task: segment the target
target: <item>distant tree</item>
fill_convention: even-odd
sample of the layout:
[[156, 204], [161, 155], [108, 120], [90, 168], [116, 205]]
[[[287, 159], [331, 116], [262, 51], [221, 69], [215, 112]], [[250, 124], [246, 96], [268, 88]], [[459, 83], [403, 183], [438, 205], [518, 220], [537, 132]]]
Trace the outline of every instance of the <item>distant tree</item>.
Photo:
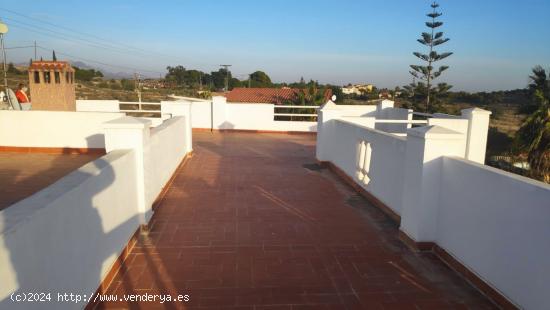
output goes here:
[[271, 78], [265, 72], [261, 71], [257, 71], [251, 74], [250, 75], [250, 87], [272, 87], [273, 83], [271, 82]]
[[125, 90], [130, 91], [135, 89], [135, 82], [127, 79], [123, 79], [119, 82], [121, 82], [121, 86], [123, 90]]
[[341, 88], [342, 87], [331, 85], [328, 87], [331, 89], [332, 93], [332, 95], [336, 96], [336, 103], [343, 103], [344, 101], [344, 95]]
[[232, 76], [230, 71], [227, 70], [223, 68], [222, 68], [217, 71], [213, 72], [211, 72], [212, 82], [214, 89], [219, 90], [225, 88], [225, 84], [226, 78], [228, 78], [230, 82], [232, 77]]
[[55, 50], [53, 50], [52, 55], [52, 59], [53, 61], [57, 61], [57, 59], [56, 55]]
[[7, 73], [15, 75], [19, 75], [23, 73], [17, 69], [12, 62], [8, 64]]
[[521, 151], [527, 152], [532, 175], [550, 184], [550, 76], [547, 76], [546, 72], [541, 66], [533, 68], [533, 75], [530, 77], [531, 81], [529, 88], [533, 93], [533, 97], [538, 107], [536, 111], [528, 117], [516, 135], [516, 147]]
[[245, 85], [239, 79], [235, 78], [231, 78], [229, 81], [229, 90], [240, 87], [244, 87]]
[[104, 76], [102, 72], [98, 70], [90, 69], [81, 69], [77, 67], [74, 67], [75, 71], [75, 76], [76, 80], [83, 81], [91, 81], [93, 78], [98, 77], [102, 77]]
[[174, 67], [168, 66], [167, 69], [168, 73], [164, 76], [167, 81], [175, 82], [178, 86], [183, 86], [185, 82], [186, 72], [186, 71], [185, 67], [184, 67], [180, 65]]
[[426, 65], [411, 65], [412, 70], [410, 72], [414, 77], [425, 82], [426, 92], [426, 111], [428, 111], [432, 94], [432, 88], [433, 80], [439, 77], [443, 72], [449, 68], [448, 66], [441, 66], [436, 70], [433, 65], [437, 62], [442, 60], [452, 55], [454, 53], [448, 52], [440, 54], [435, 51], [435, 47], [443, 44], [449, 41], [449, 38], [444, 38], [444, 32], [436, 32], [436, 29], [442, 26], [444, 23], [436, 20], [443, 14], [437, 11], [439, 5], [434, 1], [431, 5], [433, 11], [426, 15], [431, 18], [431, 21], [426, 22], [426, 26], [432, 31], [428, 32], [423, 32], [421, 39], [416, 40], [428, 48], [428, 54], [423, 54], [419, 52], [413, 52], [414, 55], [426, 63]]

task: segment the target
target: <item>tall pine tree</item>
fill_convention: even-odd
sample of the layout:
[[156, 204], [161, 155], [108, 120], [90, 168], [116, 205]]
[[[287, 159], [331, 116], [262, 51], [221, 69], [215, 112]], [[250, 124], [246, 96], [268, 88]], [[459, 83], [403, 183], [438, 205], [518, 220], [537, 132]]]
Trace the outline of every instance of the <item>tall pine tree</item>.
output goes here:
[[432, 12], [426, 15], [431, 18], [431, 21], [426, 22], [426, 26], [430, 29], [430, 32], [423, 32], [421, 36], [417, 41], [428, 48], [428, 54], [424, 54], [419, 52], [413, 52], [414, 55], [426, 63], [426, 65], [411, 65], [412, 70], [410, 72], [414, 77], [426, 82], [426, 112], [429, 109], [431, 96], [433, 92], [432, 84], [434, 79], [438, 78], [443, 72], [449, 68], [448, 66], [440, 66], [438, 69], [434, 68], [434, 63], [442, 60], [452, 55], [452, 52], [447, 52], [440, 54], [434, 48], [449, 41], [449, 38], [444, 38], [444, 32], [436, 32], [437, 28], [442, 26], [443, 22], [436, 20], [443, 14], [437, 11], [439, 4], [435, 2], [431, 3]]

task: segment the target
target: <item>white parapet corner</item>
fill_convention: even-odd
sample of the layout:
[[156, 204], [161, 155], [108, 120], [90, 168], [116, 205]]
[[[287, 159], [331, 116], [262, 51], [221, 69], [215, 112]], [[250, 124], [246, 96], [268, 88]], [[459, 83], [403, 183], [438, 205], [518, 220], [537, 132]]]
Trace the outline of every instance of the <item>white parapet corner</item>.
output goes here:
[[466, 159], [482, 164], [486, 163], [485, 162], [488, 134], [491, 111], [484, 110], [479, 108], [462, 109], [462, 118], [467, 119], [469, 123], [468, 128], [466, 155]]
[[145, 187], [145, 155], [146, 147], [149, 143], [150, 135], [150, 128], [152, 124], [151, 120], [126, 116], [113, 120], [104, 123], [105, 145], [107, 152], [120, 149], [133, 149], [136, 161], [136, 183], [138, 198], [138, 210], [140, 214], [140, 222], [143, 226], [147, 224], [152, 215], [152, 206], [147, 203]]
[[438, 126], [426, 126], [409, 129], [407, 133], [405, 168], [405, 183], [402, 200], [403, 204], [401, 230], [416, 242], [430, 242], [435, 240], [437, 231], [437, 214], [441, 177], [442, 162], [443, 156], [451, 156], [464, 157], [466, 134]]
[[192, 102], [188, 101], [161, 101], [161, 114], [170, 114], [171, 117], [184, 116], [186, 124], [185, 143], [186, 151], [188, 153], [192, 151]]
[[150, 128], [152, 121], [144, 118], [131, 117], [129, 116], [125, 116], [120, 118], [105, 122], [103, 127], [106, 129], [117, 129], [115, 128], [122, 129], [137, 129]]

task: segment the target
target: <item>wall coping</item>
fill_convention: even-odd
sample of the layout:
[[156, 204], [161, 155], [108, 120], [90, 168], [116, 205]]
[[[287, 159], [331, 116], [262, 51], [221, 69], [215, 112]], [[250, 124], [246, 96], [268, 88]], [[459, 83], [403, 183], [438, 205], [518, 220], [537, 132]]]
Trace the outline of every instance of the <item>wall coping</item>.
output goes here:
[[407, 130], [407, 135], [421, 138], [425, 139], [440, 140], [448, 140], [450, 139], [455, 140], [459, 140], [464, 138], [462, 133], [455, 131], [440, 126], [434, 125], [428, 126], [418, 127]]
[[135, 128], [139, 129], [148, 128], [152, 125], [152, 121], [148, 119], [132, 117], [128, 116], [125, 116], [120, 118], [113, 120], [105, 122], [103, 127], [107, 129], [116, 129], [125, 128], [123, 129], [131, 128]]

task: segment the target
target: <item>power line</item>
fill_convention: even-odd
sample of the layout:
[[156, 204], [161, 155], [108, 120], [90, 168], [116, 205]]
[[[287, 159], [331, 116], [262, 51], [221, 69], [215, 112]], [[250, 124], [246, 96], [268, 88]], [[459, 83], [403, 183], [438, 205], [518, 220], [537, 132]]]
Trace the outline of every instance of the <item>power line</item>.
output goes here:
[[[62, 55], [71, 58], [101, 65], [108, 67], [134, 71], [142, 72], [146, 72], [158, 74], [165, 74], [162, 72], [151, 70], [135, 68], [124, 66], [111, 64], [98, 61], [69, 54], [61, 52], [56, 52], [56, 54]], [[53, 49], [46, 48], [42, 46], [37, 46], [39, 49], [44, 50], [49, 52], [53, 52]]]
[[[31, 32], [66, 41], [72, 43], [80, 44], [84, 44], [92, 47], [97, 48], [104, 50], [106, 49], [115, 52], [127, 55], [134, 55], [135, 51], [123, 50], [117, 49], [109, 46], [95, 43], [84, 39], [76, 38], [67, 38], [64, 34], [54, 31], [46, 29], [37, 30], [32, 28], [39, 28], [39, 27], [16, 21], [10, 19], [13, 23], [9, 25], [16, 28], [24, 29]], [[75, 40], [82, 41], [83, 43], [76, 42], [72, 41]], [[52, 33], [49, 33], [43, 31], [48, 31]]]
[[77, 34], [95, 38], [102, 41], [109, 42], [113, 44], [136, 50], [140, 50], [144, 52], [148, 52], [147, 51], [142, 49], [110, 40], [102, 38], [92, 34], [82, 32], [63, 26], [59, 25], [39, 19], [11, 10], [4, 8], [0, 8], [0, 10], [2, 10], [22, 17], [40, 22], [41, 23], [49, 25], [58, 28], [63, 29], [66, 31], [72, 32]]
[[[153, 56], [180, 62], [188, 62], [173, 56], [153, 51], [149, 51], [144, 49], [135, 47], [103, 38], [90, 34], [79, 31], [39, 19], [11, 10], [3, 8], [0, 8], [2, 10], [25, 18], [60, 29], [62, 29], [66, 32], [62, 32], [44, 28], [44, 25], [37, 26], [11, 18], [5, 18], [27, 26], [40, 29], [40, 31], [49, 31], [58, 35], [66, 36], [80, 41], [84, 41], [89, 44], [96, 45], [95, 47], [105, 48], [124, 53], [133, 55], [137, 52], [147, 56]], [[67, 32], [71, 32], [79, 35], [77, 36], [66, 33]], [[19, 25], [20, 27], [29, 31], [34, 31], [27, 28], [24, 28]], [[40, 34], [52, 36], [51, 34], [46, 34], [40, 32]], [[89, 38], [83, 39], [83, 36]], [[63, 38], [62, 39], [67, 40], [67, 38]], [[60, 38], [57, 35], [56, 38]], [[95, 38], [91, 40], [90, 38]]]
[[[23, 29], [38, 34], [63, 40], [75, 44], [83, 44], [81, 42], [89, 46], [100, 49], [104, 51], [107, 50], [115, 52], [122, 53], [127, 56], [132, 56], [137, 57], [136, 53], [142, 54], [146, 56], [161, 56], [162, 58], [174, 60], [180, 62], [186, 63], [188, 61], [184, 61], [176, 57], [152, 51], [150, 51], [107, 39], [60, 25], [32, 17], [22, 13], [8, 9], [0, 7], [1, 10], [24, 18], [28, 20], [25, 22], [12, 18], [5, 17], [15, 23], [14, 27]], [[29, 20], [35, 21], [39, 23], [47, 25], [52, 28], [62, 29], [64, 32], [45, 28], [45, 26], [41, 25], [29, 24]], [[202, 63], [202, 64], [210, 67], [214, 67], [213, 64]], [[157, 72], [150, 70], [145, 70], [149, 72]], [[66, 33], [68, 32], [74, 33], [75, 34]], [[78, 36], [73, 35], [78, 33]], [[99, 63], [97, 61], [92, 62]]]
[[30, 48], [34, 48], [34, 46], [16, 46], [14, 47], [5, 47], [6, 50], [19, 49]]

